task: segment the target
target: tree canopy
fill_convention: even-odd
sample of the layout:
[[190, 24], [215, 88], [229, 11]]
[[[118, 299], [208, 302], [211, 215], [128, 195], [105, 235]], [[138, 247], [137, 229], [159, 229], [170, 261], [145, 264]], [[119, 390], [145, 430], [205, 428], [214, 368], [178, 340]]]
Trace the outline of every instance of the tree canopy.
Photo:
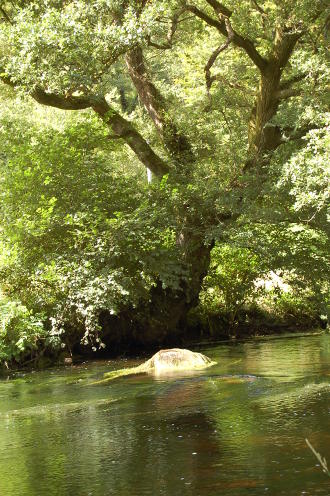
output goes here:
[[[327, 206], [329, 195], [329, 119], [327, 93], [329, 78], [327, 51], [329, 17], [325, 0], [292, 1], [144, 0], [45, 0], [38, 2], [23, 1], [1, 2], [0, 14], [1, 180], [1, 283], [3, 294], [41, 317], [50, 334], [64, 343], [74, 334], [102, 345], [102, 336], [116, 328], [124, 339], [145, 343], [161, 342], [185, 329], [187, 312], [197, 304], [204, 277], [208, 272], [211, 257], [229, 268], [228, 261], [217, 255], [222, 244], [233, 247], [232, 256], [243, 261], [247, 252], [260, 260], [259, 276], [273, 270], [287, 271], [292, 280], [314, 292], [324, 303], [328, 273], [327, 240]], [[212, 261], [210, 275], [223, 272], [216, 270]]]

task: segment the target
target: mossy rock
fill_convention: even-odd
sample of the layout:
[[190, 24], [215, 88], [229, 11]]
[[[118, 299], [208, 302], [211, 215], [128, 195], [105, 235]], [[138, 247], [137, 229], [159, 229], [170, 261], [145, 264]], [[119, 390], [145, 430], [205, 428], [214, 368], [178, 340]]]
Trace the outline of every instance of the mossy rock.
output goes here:
[[159, 375], [177, 371], [184, 371], [204, 369], [217, 363], [199, 352], [194, 352], [185, 349], [173, 348], [174, 349], [161, 350], [146, 362], [136, 367], [114, 371], [105, 374], [105, 379], [97, 382], [99, 383], [114, 379], [123, 376], [148, 373]]

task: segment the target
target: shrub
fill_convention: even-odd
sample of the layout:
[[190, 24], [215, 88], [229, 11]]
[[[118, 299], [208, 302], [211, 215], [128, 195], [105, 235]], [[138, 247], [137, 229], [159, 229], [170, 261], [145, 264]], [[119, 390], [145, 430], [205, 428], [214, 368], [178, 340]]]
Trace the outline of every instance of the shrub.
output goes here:
[[257, 294], [254, 282], [261, 273], [261, 264], [257, 256], [249, 250], [244, 248], [238, 248], [227, 245], [222, 246], [216, 246], [212, 251], [210, 268], [208, 274], [204, 279], [203, 288], [200, 297], [200, 305], [206, 314], [217, 314], [220, 312], [225, 313], [228, 317], [228, 324], [233, 327], [239, 310], [248, 299], [253, 300]]
[[51, 335], [47, 332], [44, 324], [45, 316], [41, 314], [34, 314], [27, 308], [19, 302], [15, 301], [11, 301], [5, 298], [0, 298], [0, 364], [8, 365], [8, 362], [24, 363], [27, 360], [33, 360], [40, 356], [47, 347], [57, 347], [60, 343], [59, 336]]

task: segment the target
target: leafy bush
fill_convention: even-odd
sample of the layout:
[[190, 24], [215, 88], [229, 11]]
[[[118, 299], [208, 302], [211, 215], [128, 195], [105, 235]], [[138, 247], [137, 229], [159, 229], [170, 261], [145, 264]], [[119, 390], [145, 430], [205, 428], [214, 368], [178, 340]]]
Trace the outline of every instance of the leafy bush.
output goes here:
[[47, 347], [57, 347], [59, 344], [59, 337], [51, 334], [47, 331], [44, 325], [45, 317], [43, 314], [34, 314], [19, 302], [9, 300], [2, 298], [0, 301], [0, 364], [8, 362], [18, 362], [22, 363], [26, 360], [32, 360], [38, 356]]
[[278, 288], [274, 288], [263, 295], [262, 299], [258, 302], [260, 307], [267, 311], [271, 315], [279, 322], [285, 322], [289, 325], [306, 328], [320, 325], [322, 320], [326, 321], [327, 317], [322, 312], [326, 312], [324, 307], [325, 297], [318, 298], [312, 290], [307, 285], [303, 288], [297, 287], [293, 283], [289, 291], [282, 291]]
[[190, 324], [195, 328], [200, 326], [212, 335], [234, 335], [238, 333], [273, 330], [292, 329], [296, 328], [305, 329], [326, 325], [327, 319], [327, 306], [329, 291], [328, 285], [322, 281], [313, 280], [313, 284], [308, 278], [302, 278], [300, 273], [292, 270], [281, 272], [283, 277], [279, 277], [269, 270], [270, 260], [265, 263], [261, 261], [261, 257], [248, 248], [227, 245], [217, 246], [212, 250], [210, 269], [204, 280], [198, 308], [190, 313]]
[[200, 309], [204, 314], [213, 315], [221, 313], [226, 314], [228, 319], [228, 323], [231, 328], [234, 324], [239, 310], [247, 300], [253, 300], [259, 291], [255, 288], [254, 282], [258, 276], [262, 273], [262, 265], [256, 254], [245, 248], [235, 247], [228, 245], [217, 246], [212, 250], [210, 267], [207, 275], [204, 280], [203, 287], [200, 297]]

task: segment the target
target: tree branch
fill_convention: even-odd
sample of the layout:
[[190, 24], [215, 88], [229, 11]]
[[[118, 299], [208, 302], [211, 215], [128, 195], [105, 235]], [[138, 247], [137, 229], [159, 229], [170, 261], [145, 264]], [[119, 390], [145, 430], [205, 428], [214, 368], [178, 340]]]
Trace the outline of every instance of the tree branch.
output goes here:
[[[46, 91], [39, 87], [36, 87], [30, 94], [37, 102], [43, 105], [54, 107], [65, 110], [79, 110], [89, 108], [92, 106], [91, 97], [81, 96], [72, 96], [60, 95], [46, 92]], [[11, 86], [13, 88], [19, 86], [6, 72], [4, 68], [0, 67], [0, 80], [7, 85]]]
[[217, 20], [210, 16], [206, 13], [196, 7], [196, 6], [188, 4], [185, 6], [186, 10], [191, 12], [197, 17], [198, 17], [208, 24], [214, 27], [219, 30], [221, 25], [221, 23]]
[[267, 16], [267, 15], [264, 9], [258, 4], [256, 0], [251, 0], [252, 5], [253, 5], [258, 12], [264, 17]]
[[[233, 34], [232, 43], [237, 47], [242, 48], [257, 67], [263, 74], [267, 66], [267, 60], [262, 57], [257, 50], [254, 45], [252, 41], [242, 36], [233, 29]], [[215, 19], [196, 7], [190, 4], [186, 5], [186, 9], [193, 13], [198, 17], [208, 24], [216, 28], [222, 35], [226, 36], [228, 35], [226, 25], [224, 19], [220, 20]], [[226, 17], [230, 17], [231, 13], [228, 8], [226, 10], [230, 15]], [[225, 9], [222, 5], [212, 1], [214, 3], [221, 5], [221, 10]], [[220, 14], [222, 16], [224, 15], [221, 11]], [[207, 0], [209, 4], [211, 0]]]
[[212, 6], [217, 15], [219, 16], [220, 14], [228, 18], [231, 17], [232, 13], [232, 11], [216, 0], [206, 0], [207, 3]]
[[[100, 97], [95, 95], [83, 96], [68, 96], [49, 93], [39, 87], [31, 92], [30, 96], [40, 104], [65, 110], [79, 110], [91, 108], [95, 111], [108, 127], [110, 127], [114, 134], [112, 138], [122, 138], [146, 167], [152, 171], [155, 176], [161, 177], [169, 172], [169, 168], [165, 162], [155, 153], [147, 142], [129, 121], [125, 120], [122, 116], [109, 106], [104, 97]], [[0, 66], [0, 79], [6, 84], [14, 88], [18, 85], [9, 76], [4, 75], [4, 71]]]
[[174, 14], [173, 18], [168, 31], [166, 39], [167, 39], [167, 42], [163, 44], [159, 44], [155, 42], [152, 41], [150, 36], [147, 36], [147, 39], [148, 45], [158, 49], [171, 49], [173, 45], [173, 39], [177, 29], [179, 23], [179, 19], [182, 13], [183, 13], [187, 10], [184, 8], [182, 8]]
[[[318, 126], [314, 124], [309, 124], [296, 129], [287, 127], [282, 129], [283, 137], [281, 141], [281, 144], [302, 139], [308, 132], [318, 128]], [[291, 133], [287, 135], [283, 133]]]
[[0, 7], [0, 11], [3, 15], [6, 22], [9, 22], [12, 26], [13, 24], [13, 22], [5, 10], [1, 5]]
[[303, 32], [296, 29], [288, 28], [277, 28], [275, 32], [275, 36], [273, 49], [270, 58], [270, 65], [275, 64], [282, 70], [286, 65], [295, 47], [297, 42], [303, 34]]
[[234, 33], [230, 22], [228, 17], [226, 17], [225, 20], [226, 27], [228, 36], [226, 42], [217, 48], [212, 54], [204, 69], [205, 73], [207, 93], [210, 97], [210, 91], [212, 84], [216, 79], [216, 76], [211, 77], [211, 69], [220, 53], [225, 50], [229, 46], [232, 41], [234, 37]]
[[292, 97], [297, 96], [301, 94], [301, 90], [297, 89], [289, 88], [285, 89], [283, 89], [276, 92], [274, 96], [276, 100], [282, 100], [287, 99]]
[[133, 151], [139, 159], [147, 168], [151, 170], [154, 175], [160, 178], [169, 172], [169, 166], [155, 153], [147, 142], [129, 121], [125, 119], [112, 108], [109, 105], [103, 97], [93, 100], [92, 108], [96, 112], [106, 125], [110, 127], [114, 133], [111, 138], [122, 138]]
[[285, 80], [280, 83], [279, 89], [282, 90], [289, 88], [294, 84], [301, 81], [306, 78], [307, 74], [308, 73], [302, 73], [292, 77], [289, 79]]
[[165, 101], [163, 97], [152, 81], [145, 65], [143, 55], [142, 49], [138, 47], [128, 52], [126, 56], [126, 63], [130, 77], [138, 93], [140, 99], [153, 122], [160, 136], [166, 147], [172, 156], [182, 161], [191, 163], [194, 159], [192, 149], [188, 139], [183, 133], [179, 132], [175, 124], [168, 114]]
[[36, 88], [31, 94], [32, 98], [40, 104], [57, 108], [64, 110], [80, 110], [90, 108], [92, 107], [92, 101], [91, 97], [79, 96], [73, 96], [67, 97], [67, 96], [49, 93], [40, 88]]
[[158, 49], [163, 50], [171, 49], [172, 47], [172, 43], [168, 43], [160, 44], [153, 41], [152, 42], [151, 38], [149, 34], [146, 39], [147, 39], [147, 42], [148, 46]]

